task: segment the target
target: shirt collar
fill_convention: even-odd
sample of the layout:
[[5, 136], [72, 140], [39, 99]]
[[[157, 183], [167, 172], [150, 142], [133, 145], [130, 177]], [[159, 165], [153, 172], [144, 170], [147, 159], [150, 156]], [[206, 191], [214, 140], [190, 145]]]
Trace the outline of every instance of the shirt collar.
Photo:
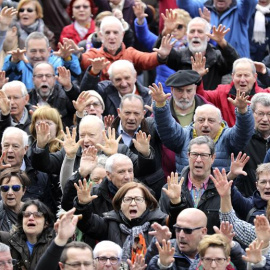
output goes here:
[[[207, 189], [209, 181], [209, 177], [207, 178], [201, 183], [200, 188], [201, 189], [202, 187], [205, 191]], [[192, 188], [195, 187], [192, 182], [190, 175], [190, 172], [188, 175], [188, 184], [187, 186], [189, 190], [190, 192]]]

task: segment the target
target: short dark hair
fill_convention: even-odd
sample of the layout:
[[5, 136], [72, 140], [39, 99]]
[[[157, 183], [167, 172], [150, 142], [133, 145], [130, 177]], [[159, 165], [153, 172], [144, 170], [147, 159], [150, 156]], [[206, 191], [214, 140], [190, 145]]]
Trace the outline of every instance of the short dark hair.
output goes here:
[[18, 178], [23, 186], [23, 190], [26, 186], [29, 186], [31, 182], [27, 175], [24, 171], [20, 170], [20, 168], [16, 167], [10, 167], [12, 168], [7, 168], [1, 172], [0, 179], [0, 185], [2, 185], [3, 181], [6, 179], [8, 179], [8, 183], [10, 180], [12, 176], [13, 178], [13, 176]]
[[211, 155], [214, 155], [215, 153], [215, 144], [213, 140], [208, 136], [201, 136], [197, 137], [191, 140], [188, 147], [188, 154], [191, 150], [192, 145], [196, 144], [198, 145], [207, 144], [210, 150]]
[[34, 200], [30, 199], [26, 201], [25, 202], [20, 210], [18, 214], [17, 221], [17, 232], [22, 234], [25, 235], [24, 231], [23, 230], [23, 224], [22, 226], [23, 220], [23, 213], [27, 208], [27, 207], [31, 205], [35, 205], [40, 213], [41, 212], [42, 212], [45, 219], [46, 229], [45, 226], [42, 232], [38, 238], [45, 232], [48, 231], [52, 230], [54, 226], [54, 217], [52, 213], [48, 207], [42, 202], [37, 199]]
[[63, 250], [60, 258], [60, 262], [65, 263], [67, 260], [67, 252], [69, 248], [87, 249], [89, 249], [91, 251], [92, 255], [93, 258], [93, 252], [91, 247], [87, 244], [83, 242], [71, 241], [73, 242], [71, 242], [65, 246]]

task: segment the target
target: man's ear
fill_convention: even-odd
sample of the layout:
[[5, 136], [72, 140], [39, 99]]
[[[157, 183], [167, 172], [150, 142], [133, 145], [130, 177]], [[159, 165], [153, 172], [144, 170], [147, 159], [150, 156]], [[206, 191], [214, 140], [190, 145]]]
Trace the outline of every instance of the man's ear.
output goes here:
[[146, 110], [143, 110], [144, 116], [146, 114]]
[[120, 117], [121, 110], [119, 109], [121, 108], [117, 108], [118, 116]]
[[106, 170], [106, 174], [109, 181], [111, 181], [111, 173], [107, 171]]
[[61, 262], [57, 263], [59, 264], [59, 268], [62, 270], [64, 269], [64, 264]]

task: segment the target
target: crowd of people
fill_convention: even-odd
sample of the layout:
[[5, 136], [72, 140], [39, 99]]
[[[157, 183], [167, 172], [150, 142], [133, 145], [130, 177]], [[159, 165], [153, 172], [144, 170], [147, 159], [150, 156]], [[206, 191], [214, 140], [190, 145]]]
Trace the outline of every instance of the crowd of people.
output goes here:
[[0, 252], [0, 270], [85, 269], [94, 270], [210, 270], [265, 270], [270, 269], [270, 40], [270, 0], [17, 0], [0, 1]]

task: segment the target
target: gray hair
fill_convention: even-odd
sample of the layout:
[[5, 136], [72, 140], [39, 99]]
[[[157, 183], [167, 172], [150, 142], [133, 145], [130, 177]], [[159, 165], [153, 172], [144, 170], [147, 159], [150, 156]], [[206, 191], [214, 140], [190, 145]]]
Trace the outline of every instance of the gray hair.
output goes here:
[[270, 163], [263, 163], [259, 165], [258, 166], [256, 170], [256, 181], [260, 180], [259, 179], [260, 174], [265, 173], [263, 172], [268, 172], [269, 174], [270, 168]]
[[253, 112], [254, 111], [256, 110], [256, 108], [257, 103], [259, 103], [264, 106], [266, 107], [270, 107], [270, 94], [268, 93], [258, 93], [256, 94], [252, 97], [250, 106]]
[[96, 245], [93, 251], [93, 253], [94, 259], [98, 257], [100, 252], [103, 251], [116, 251], [117, 255], [117, 256], [121, 261], [122, 257], [122, 248], [117, 244], [111, 241], [103, 240], [105, 241], [102, 241], [97, 244]]
[[253, 61], [251, 59], [247, 58], [243, 57], [245, 58], [240, 58], [234, 61], [233, 66], [232, 72], [234, 75], [236, 67], [236, 66], [241, 63], [248, 64], [249, 64], [252, 70], [252, 73], [255, 74], [256, 74], [256, 68]]
[[191, 150], [192, 145], [198, 145], [207, 144], [210, 150], [211, 155], [215, 154], [215, 144], [213, 140], [208, 136], [201, 136], [197, 137], [191, 140], [188, 147], [188, 152], [192, 151]]
[[24, 131], [16, 127], [9, 127], [4, 130], [1, 142], [2, 147], [3, 146], [5, 137], [6, 136], [10, 134], [20, 134], [21, 136], [23, 141], [23, 145], [24, 147], [29, 146], [29, 141], [28, 134]]
[[220, 109], [215, 106], [211, 104], [204, 104], [202, 105], [197, 107], [194, 114], [194, 121], [196, 120], [197, 116], [199, 110], [203, 108], [208, 108], [206, 107], [210, 108], [213, 108], [217, 111], [218, 115], [219, 121], [222, 122], [222, 115]]
[[103, 35], [104, 33], [104, 28], [105, 26], [114, 24], [118, 25], [121, 32], [124, 32], [125, 31], [123, 26], [119, 19], [114, 16], [107, 16], [103, 18], [100, 25], [100, 31]]
[[90, 125], [90, 126], [94, 124], [92, 123], [96, 123], [100, 124], [100, 126], [101, 130], [105, 130], [105, 127], [103, 122], [100, 118], [95, 115], [87, 115], [85, 116], [84, 116], [80, 122], [79, 127], [83, 124], [86, 123]]
[[7, 245], [3, 243], [0, 243], [0, 252], [9, 252], [10, 251], [10, 247]]
[[114, 166], [115, 161], [123, 160], [127, 160], [131, 161], [132, 165], [133, 164], [131, 160], [128, 156], [125, 155], [120, 153], [118, 153], [111, 155], [107, 160], [105, 165], [105, 169], [106, 171], [111, 173], [113, 169], [113, 164]]
[[123, 67], [123, 66], [130, 70], [135, 77], [136, 77], [137, 73], [134, 67], [133, 63], [127, 60], [118, 60], [114, 62], [110, 65], [110, 66], [108, 70], [109, 78], [111, 81], [112, 79], [114, 74], [113, 73], [113, 69], [117, 67]]
[[188, 23], [187, 28], [187, 33], [189, 33], [190, 29], [190, 25], [195, 22], [203, 23], [205, 26], [205, 33], [210, 33], [211, 29], [211, 25], [204, 19], [200, 17], [196, 17], [194, 18]]
[[25, 41], [25, 46], [27, 51], [28, 47], [28, 45], [30, 40], [33, 39], [37, 40], [44, 39], [46, 41], [46, 45], [48, 49], [49, 47], [49, 41], [47, 37], [41, 32], [34, 32], [29, 35], [27, 37]]
[[141, 96], [135, 94], [129, 93], [131, 94], [127, 94], [122, 97], [120, 105], [119, 104], [120, 110], [122, 110], [124, 101], [127, 100], [132, 101], [134, 99], [138, 99], [141, 103], [143, 108], [144, 104], [144, 102]]
[[27, 88], [26, 87], [24, 83], [20, 81], [14, 80], [15, 81], [7, 82], [7, 83], [3, 85], [2, 90], [2, 91], [6, 92], [5, 91], [9, 89], [9, 87], [20, 87], [22, 95], [25, 96], [28, 94]]

